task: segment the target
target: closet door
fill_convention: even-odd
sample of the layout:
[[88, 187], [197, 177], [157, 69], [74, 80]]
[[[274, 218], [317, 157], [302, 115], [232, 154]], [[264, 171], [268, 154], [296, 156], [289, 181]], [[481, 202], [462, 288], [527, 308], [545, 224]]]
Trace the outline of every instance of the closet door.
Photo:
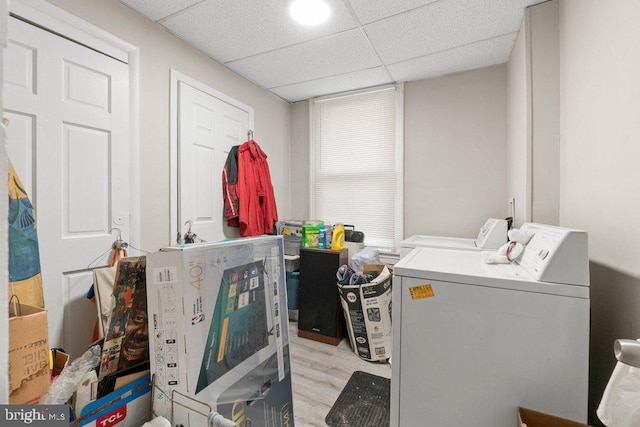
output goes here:
[[222, 188], [222, 172], [230, 147], [246, 142], [249, 128], [249, 112], [224, 101], [189, 85], [179, 81], [178, 92], [178, 220], [177, 229], [184, 235], [186, 221], [192, 221], [191, 231], [206, 241], [215, 241], [238, 236], [237, 229], [230, 229], [224, 220]]
[[[10, 157], [18, 174], [26, 187], [36, 211], [44, 294], [49, 321], [49, 339], [52, 347], [62, 347], [74, 357], [79, 356], [90, 343], [96, 312], [95, 304], [84, 298], [92, 282], [92, 273], [85, 268], [110, 248], [115, 236], [109, 229], [119, 227], [125, 240], [129, 234], [129, 71], [126, 64], [14, 18], [9, 18], [9, 45], [5, 51], [3, 92], [5, 116], [10, 121], [7, 130]], [[105, 254], [96, 264], [108, 262]]]

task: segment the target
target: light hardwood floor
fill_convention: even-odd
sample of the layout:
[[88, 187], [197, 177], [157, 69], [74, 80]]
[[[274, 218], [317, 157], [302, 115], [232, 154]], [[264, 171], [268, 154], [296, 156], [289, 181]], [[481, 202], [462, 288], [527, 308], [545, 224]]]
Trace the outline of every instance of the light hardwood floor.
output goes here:
[[391, 366], [387, 363], [376, 363], [363, 360], [352, 351], [347, 337], [337, 346], [326, 344], [303, 338], [297, 336], [297, 322], [289, 321], [290, 352], [292, 375], [294, 418], [296, 427], [305, 427], [326, 426], [324, 420], [340, 393], [353, 373], [358, 370], [389, 378], [391, 377]]

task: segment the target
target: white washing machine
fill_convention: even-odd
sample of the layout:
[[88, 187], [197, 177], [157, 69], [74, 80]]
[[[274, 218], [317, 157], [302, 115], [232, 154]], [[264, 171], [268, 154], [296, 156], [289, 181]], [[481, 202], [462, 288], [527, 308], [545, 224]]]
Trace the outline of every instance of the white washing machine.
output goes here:
[[393, 295], [393, 355], [391, 393], [391, 426], [459, 427], [463, 426], [514, 427], [519, 406], [586, 423], [587, 418], [589, 332], [589, 285], [587, 232], [537, 224], [526, 224], [535, 234], [525, 249], [520, 264], [487, 265], [483, 262], [481, 252], [426, 248], [417, 248], [395, 265]]
[[400, 247], [400, 257], [402, 258], [417, 247], [432, 247], [471, 250], [488, 250], [497, 249], [507, 242], [508, 221], [503, 219], [489, 218], [481, 228], [478, 235], [475, 239], [421, 235], [414, 235], [402, 241]]

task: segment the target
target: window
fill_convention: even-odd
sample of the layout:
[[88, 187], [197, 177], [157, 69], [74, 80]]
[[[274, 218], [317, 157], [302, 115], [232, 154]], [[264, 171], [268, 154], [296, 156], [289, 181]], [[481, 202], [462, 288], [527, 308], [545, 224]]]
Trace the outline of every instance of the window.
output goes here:
[[402, 84], [331, 97], [320, 98], [311, 101], [311, 139], [310, 210], [312, 219], [355, 225], [357, 230], [364, 232], [366, 245], [377, 247], [384, 253], [397, 253], [402, 232], [402, 206], [403, 188], [402, 184], [403, 98]]

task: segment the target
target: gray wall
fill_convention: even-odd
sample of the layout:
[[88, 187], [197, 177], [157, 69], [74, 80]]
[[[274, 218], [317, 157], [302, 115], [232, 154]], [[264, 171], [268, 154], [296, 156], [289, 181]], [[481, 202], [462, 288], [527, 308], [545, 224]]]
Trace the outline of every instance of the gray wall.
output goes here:
[[640, 44], [640, 2], [633, 0], [606, 2], [595, 0], [561, 0], [560, 5], [560, 135], [560, 221], [561, 225], [585, 229], [589, 232], [589, 249], [591, 261], [591, 305], [592, 313], [590, 399], [592, 424], [597, 426], [593, 413], [614, 365], [613, 340], [617, 338], [640, 339], [640, 227], [637, 220], [640, 216], [640, 60], [638, 53]]
[[[405, 236], [424, 234], [475, 237], [479, 229], [488, 217], [504, 217], [507, 212], [505, 179], [506, 175], [506, 65], [499, 65], [438, 78], [405, 83], [404, 202]], [[291, 125], [293, 162], [291, 166], [292, 184], [292, 214], [299, 219], [307, 219], [309, 212], [308, 188], [309, 136], [309, 102], [292, 104]]]
[[506, 189], [506, 116], [507, 110], [506, 65], [499, 65], [436, 78], [405, 83], [404, 210], [405, 226], [404, 237], [418, 234], [476, 237], [479, 229], [488, 217], [505, 217], [507, 212]]
[[77, 16], [138, 47], [141, 61], [139, 94], [140, 100], [139, 120], [140, 126], [140, 165], [134, 165], [140, 168], [141, 248], [152, 251], [169, 244], [169, 225], [170, 206], [169, 189], [170, 69], [174, 69], [254, 108], [255, 112], [255, 139], [267, 154], [280, 218], [288, 216], [290, 210], [289, 189], [290, 137], [290, 105], [253, 84], [191, 47], [156, 24], [146, 19], [115, 0], [94, 0], [88, 1], [66, 0], [47, 0]]
[[[640, 228], [633, 220], [640, 216], [640, 121], [640, 59], [636, 53], [640, 42], [640, 2], [629, 0], [614, 2], [561, 0], [544, 3], [529, 9], [508, 65], [509, 105], [508, 119], [509, 194], [526, 195], [528, 178], [531, 184], [530, 212], [532, 220], [587, 230], [589, 234], [591, 297], [591, 315], [589, 424], [601, 426], [595, 412], [614, 366], [613, 343], [616, 338], [640, 338]], [[523, 178], [520, 167], [530, 167], [531, 173]], [[519, 214], [517, 224], [524, 219]], [[620, 219], [631, 218], [630, 222]]]

